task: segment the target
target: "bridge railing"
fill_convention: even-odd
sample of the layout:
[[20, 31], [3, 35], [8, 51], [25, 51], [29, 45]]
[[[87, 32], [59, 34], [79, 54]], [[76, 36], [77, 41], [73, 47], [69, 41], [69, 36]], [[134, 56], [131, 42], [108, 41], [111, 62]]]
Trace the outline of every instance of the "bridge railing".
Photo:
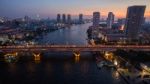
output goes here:
[[57, 48], [61, 47], [65, 48], [66, 46], [66, 48], [71, 47], [75, 47], [73, 48], [77, 47], [81, 47], [82, 49], [82, 47], [84, 48], [88, 47], [86, 48], [91, 47], [89, 48], [94, 47], [94, 48], [97, 47], [116, 47], [120, 48], [118, 47], [123, 48], [121, 47], [129, 48], [127, 47], [132, 48], [144, 48], [142, 47], [146, 48], [150, 48], [150, 45], [13, 45], [11, 46], [0, 46], [0, 48], [34, 48], [47, 47], [57, 47], [55, 48], [59, 47]]

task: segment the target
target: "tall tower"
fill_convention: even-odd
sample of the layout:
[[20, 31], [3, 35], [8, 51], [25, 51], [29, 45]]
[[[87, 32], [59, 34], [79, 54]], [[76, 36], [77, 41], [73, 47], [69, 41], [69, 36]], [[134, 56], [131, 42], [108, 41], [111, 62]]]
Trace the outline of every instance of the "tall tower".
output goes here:
[[128, 7], [127, 11], [126, 22], [125, 27], [126, 31], [126, 35], [129, 41], [130, 40], [131, 41], [138, 40], [138, 36], [141, 26], [143, 22], [144, 15], [146, 6], [132, 6]]
[[82, 24], [83, 22], [83, 14], [79, 14], [79, 23]]
[[109, 11], [107, 21], [107, 26], [108, 28], [112, 28], [112, 24], [114, 23], [114, 15], [111, 11], [110, 13]]
[[61, 15], [59, 14], [57, 14], [57, 22], [60, 23], [61, 21]]
[[71, 15], [69, 13], [67, 16], [67, 23], [70, 24], [71, 24]]
[[62, 16], [62, 22], [65, 23], [66, 23], [66, 15], [64, 13]]
[[30, 21], [30, 17], [28, 16], [26, 16], [23, 18], [25, 22], [29, 22]]
[[100, 12], [93, 12], [93, 26], [99, 26], [100, 18]]

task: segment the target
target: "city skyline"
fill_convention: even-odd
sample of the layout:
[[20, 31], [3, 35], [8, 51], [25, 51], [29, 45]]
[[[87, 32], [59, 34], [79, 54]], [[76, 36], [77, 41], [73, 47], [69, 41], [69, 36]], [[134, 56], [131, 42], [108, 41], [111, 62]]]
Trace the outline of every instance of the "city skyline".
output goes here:
[[26, 84], [93, 84], [150, 84], [150, 7], [149, 0], [0, 0], [0, 63], [1, 67], [0, 74], [0, 84], [19, 84], [17, 83]]
[[44, 0], [46, 1], [36, 0], [37, 1], [33, 0], [13, 0], [13, 2], [11, 2], [8, 0], [1, 0], [0, 7], [1, 14], [0, 15], [2, 17], [8, 17], [13, 18], [22, 17], [26, 15], [33, 17], [33, 16], [40, 15], [41, 18], [47, 18], [45, 17], [55, 18], [59, 12], [60, 13], [70, 14], [74, 17], [77, 17], [79, 13], [81, 13], [87, 17], [91, 17], [93, 13], [93, 12], [97, 11], [101, 13], [102, 18], [106, 18], [108, 13], [108, 12], [112, 12], [115, 14], [116, 18], [125, 18], [128, 6], [137, 5], [146, 5], [146, 9], [145, 16], [149, 21], [150, 19], [150, 7], [148, 3], [147, 4], [148, 0], [126, 0], [96, 0], [92, 1], [88, 0], [87, 1], [83, 1], [75, 0], [77, 1], [56, 0]]

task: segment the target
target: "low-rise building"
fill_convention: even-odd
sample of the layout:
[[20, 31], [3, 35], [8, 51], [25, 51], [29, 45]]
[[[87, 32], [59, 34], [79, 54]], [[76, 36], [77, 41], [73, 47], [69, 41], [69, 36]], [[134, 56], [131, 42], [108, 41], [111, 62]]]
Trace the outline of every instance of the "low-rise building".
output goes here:
[[9, 39], [8, 35], [4, 34], [0, 34], [0, 40], [1, 42], [5, 42], [9, 40]]
[[126, 38], [127, 37], [123, 34], [107, 34], [106, 33], [105, 38], [107, 41], [108, 42], [124, 42]]

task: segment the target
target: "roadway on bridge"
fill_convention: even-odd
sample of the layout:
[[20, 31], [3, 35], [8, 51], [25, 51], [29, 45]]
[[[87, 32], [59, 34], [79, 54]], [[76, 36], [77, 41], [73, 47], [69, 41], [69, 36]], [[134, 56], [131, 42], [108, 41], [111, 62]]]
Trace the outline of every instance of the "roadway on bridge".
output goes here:
[[117, 49], [126, 50], [142, 51], [150, 51], [150, 45], [94, 45], [96, 46], [88, 45], [26, 45], [28, 46], [22, 45], [17, 45], [15, 46], [0, 46], [0, 50], [5, 52], [6, 51], [116, 51]]

